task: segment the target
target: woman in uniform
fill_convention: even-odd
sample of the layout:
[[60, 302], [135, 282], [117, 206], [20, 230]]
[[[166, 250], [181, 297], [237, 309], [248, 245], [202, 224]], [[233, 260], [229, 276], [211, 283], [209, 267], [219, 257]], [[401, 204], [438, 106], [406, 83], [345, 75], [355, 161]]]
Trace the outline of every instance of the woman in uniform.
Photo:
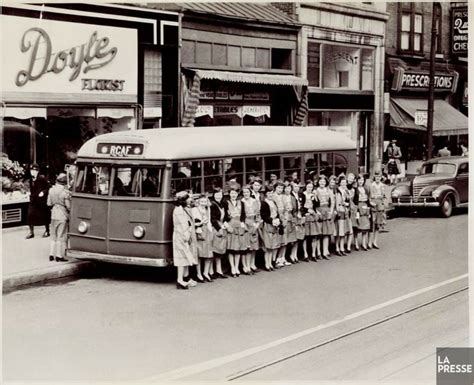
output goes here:
[[334, 199], [333, 195], [327, 186], [327, 179], [324, 175], [320, 175], [318, 182], [318, 186], [315, 191], [315, 196], [317, 200], [317, 208], [316, 210], [320, 219], [321, 227], [322, 249], [322, 258], [328, 260], [330, 255], [329, 248], [330, 239], [334, 232], [333, 212], [334, 210]]
[[319, 240], [319, 236], [321, 232], [319, 220], [320, 219], [316, 211], [317, 202], [314, 194], [314, 186], [312, 180], [307, 180], [305, 187], [305, 191], [303, 191], [303, 213], [305, 220], [305, 226], [306, 240], [303, 246], [304, 256], [304, 260], [308, 260], [307, 245], [307, 241], [311, 240], [311, 259], [316, 262], [321, 255]]
[[197, 243], [197, 254], [198, 258], [197, 271], [197, 278], [198, 282], [212, 282], [210, 275], [210, 268], [213, 256], [212, 248], [213, 228], [211, 224], [209, 201], [205, 194], [201, 194], [197, 201], [197, 205], [190, 210], [194, 220]]
[[305, 247], [305, 236], [306, 238], [304, 217], [302, 213], [303, 207], [303, 200], [304, 200], [302, 192], [300, 190], [301, 186], [298, 179], [291, 181], [292, 187], [292, 194], [295, 199], [294, 201], [296, 204], [296, 209], [294, 215], [296, 236], [297, 240], [293, 247], [292, 254], [292, 260], [295, 259], [299, 262], [297, 254], [299, 246]]
[[286, 209], [283, 201], [283, 197], [284, 183], [279, 179], [275, 184], [275, 190], [273, 195], [273, 199], [277, 207], [280, 221], [281, 222], [279, 234], [280, 244], [276, 258], [276, 267], [279, 268], [285, 266], [290, 265], [290, 263], [286, 261], [285, 256], [286, 253], [287, 239], [288, 234], [287, 233], [288, 227], [287, 229]]
[[261, 204], [260, 214], [262, 221], [261, 236], [262, 236], [264, 252], [265, 268], [268, 272], [273, 270], [272, 262], [276, 257], [277, 252], [280, 245], [280, 237], [278, 231], [280, 225], [280, 221], [278, 213], [278, 209], [273, 199], [274, 190], [272, 186], [267, 186], [265, 190], [265, 197]]
[[236, 183], [229, 186], [229, 199], [226, 200], [225, 205], [227, 228], [227, 246], [228, 258], [231, 269], [231, 273], [234, 278], [240, 275], [239, 267], [241, 254], [248, 249], [246, 234], [245, 215], [245, 205], [241, 200], [237, 199], [240, 191], [240, 185]]
[[181, 191], [176, 196], [176, 206], [173, 212], [173, 262], [177, 269], [177, 289], [188, 289], [188, 287], [196, 285], [196, 282], [191, 279], [186, 283], [184, 279], [189, 273], [189, 266], [197, 264], [196, 241], [193, 219], [190, 210], [192, 199], [187, 192]]
[[371, 183], [369, 191], [369, 200], [371, 208], [372, 225], [371, 232], [369, 236], [369, 243], [368, 247], [369, 249], [373, 247], [379, 249], [378, 243], [377, 242], [378, 234], [385, 221], [385, 208], [386, 204], [385, 191], [385, 185], [381, 181], [381, 174], [377, 172], [374, 176], [374, 181]]
[[288, 180], [285, 184], [283, 194], [283, 203], [285, 211], [284, 213], [286, 222], [287, 223], [286, 230], [286, 239], [287, 245], [290, 249], [290, 259], [291, 263], [298, 263], [297, 252], [297, 243], [296, 222], [297, 202], [295, 198], [292, 193], [293, 188], [291, 183]]
[[345, 246], [346, 236], [352, 232], [352, 224], [349, 214], [350, 216], [349, 208], [350, 204], [349, 199], [349, 194], [347, 188], [347, 181], [344, 175], [340, 175], [339, 180], [338, 187], [336, 191], [335, 200], [337, 216], [336, 223], [336, 254], [340, 256], [346, 255]]
[[225, 210], [223, 204], [223, 195], [222, 188], [216, 187], [213, 191], [210, 201], [211, 205], [210, 208], [210, 214], [211, 224], [213, 228], [213, 236], [211, 245], [211, 249], [213, 253], [216, 269], [216, 273], [213, 278], [229, 278], [223, 274], [222, 267], [222, 259], [227, 250], [227, 232], [224, 225]]
[[349, 215], [351, 222], [350, 227], [350, 231], [347, 237], [347, 252], [351, 254], [352, 244], [353, 242], [355, 250], [359, 250], [357, 239], [357, 227], [358, 225], [356, 217], [357, 213], [357, 206], [354, 201], [355, 190], [357, 183], [355, 179], [355, 175], [352, 173], [347, 174], [347, 187], [349, 198]]
[[365, 185], [366, 183], [365, 177], [362, 174], [358, 176], [357, 182], [357, 186], [355, 189], [354, 202], [357, 206], [357, 237], [359, 233], [360, 235], [361, 241], [360, 245], [363, 250], [367, 250], [368, 242], [368, 233], [371, 226], [370, 219], [369, 195]]
[[256, 199], [251, 196], [251, 187], [247, 185], [243, 187], [242, 192], [243, 198], [240, 200], [244, 203], [245, 213], [245, 222], [247, 233], [248, 248], [246, 252], [242, 257], [243, 273], [247, 275], [253, 275], [254, 271], [252, 268], [252, 260], [255, 261], [255, 254], [259, 247], [259, 236], [258, 232], [260, 221], [260, 206]]

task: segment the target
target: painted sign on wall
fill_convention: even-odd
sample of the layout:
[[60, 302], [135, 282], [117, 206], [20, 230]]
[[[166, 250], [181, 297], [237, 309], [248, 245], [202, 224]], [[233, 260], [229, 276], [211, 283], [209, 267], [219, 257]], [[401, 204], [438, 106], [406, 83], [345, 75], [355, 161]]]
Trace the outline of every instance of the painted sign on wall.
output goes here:
[[462, 55], [467, 56], [468, 48], [468, 7], [460, 7], [452, 9], [451, 20], [451, 49], [453, 54]]
[[4, 99], [9, 102], [15, 101], [46, 102], [62, 101], [93, 102], [104, 102], [111, 100], [118, 102], [137, 102], [137, 70], [138, 64], [137, 31], [132, 29], [22, 17], [1, 15], [1, 33], [9, 39], [3, 39], [2, 72], [2, 84]]

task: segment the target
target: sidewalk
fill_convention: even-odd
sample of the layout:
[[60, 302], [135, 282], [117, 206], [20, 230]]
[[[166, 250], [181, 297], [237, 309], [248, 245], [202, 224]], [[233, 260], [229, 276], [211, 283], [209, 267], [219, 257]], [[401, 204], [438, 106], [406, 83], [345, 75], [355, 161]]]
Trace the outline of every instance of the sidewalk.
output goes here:
[[34, 283], [38, 283], [69, 276], [77, 275], [91, 268], [92, 262], [73, 260], [71, 259], [67, 262], [49, 262], [49, 246], [50, 238], [41, 238], [44, 231], [44, 226], [35, 228], [35, 238], [26, 240], [25, 237], [28, 232], [28, 227], [22, 225], [22, 227], [2, 229], [2, 252], [3, 292], [12, 290], [22, 286]]

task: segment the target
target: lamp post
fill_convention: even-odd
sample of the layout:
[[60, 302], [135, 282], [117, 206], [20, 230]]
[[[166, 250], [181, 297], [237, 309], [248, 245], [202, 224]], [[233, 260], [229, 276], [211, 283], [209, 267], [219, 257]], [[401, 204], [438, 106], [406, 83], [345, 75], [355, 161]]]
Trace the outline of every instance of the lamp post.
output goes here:
[[428, 160], [432, 158], [433, 136], [433, 128], [434, 106], [434, 91], [435, 85], [434, 86], [435, 69], [435, 60], [437, 37], [437, 23], [438, 17], [440, 4], [437, 2], [433, 2], [432, 15], [431, 43], [430, 52], [429, 82], [428, 110], [427, 123], [427, 158]]

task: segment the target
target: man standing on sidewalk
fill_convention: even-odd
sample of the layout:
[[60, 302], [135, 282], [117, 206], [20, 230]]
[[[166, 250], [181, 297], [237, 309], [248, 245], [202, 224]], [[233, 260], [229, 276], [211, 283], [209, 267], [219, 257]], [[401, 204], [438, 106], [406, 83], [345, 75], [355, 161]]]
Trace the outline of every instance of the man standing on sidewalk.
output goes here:
[[59, 262], [66, 261], [65, 254], [67, 239], [69, 215], [71, 206], [70, 193], [66, 187], [67, 183], [67, 175], [64, 173], [60, 173], [57, 178], [54, 186], [50, 188], [47, 202], [48, 206], [52, 206], [51, 223], [51, 232], [50, 253], [49, 260], [54, 261], [55, 260]]
[[36, 163], [30, 166], [30, 173], [31, 177], [30, 184], [30, 202], [28, 206], [27, 221], [29, 228], [29, 234], [25, 237], [28, 239], [34, 238], [34, 226], [38, 226], [45, 225], [45, 232], [43, 233], [43, 237], [50, 237], [50, 231], [49, 227], [50, 221], [50, 210], [47, 204], [47, 196], [49, 185], [48, 180], [44, 176], [39, 174], [39, 167]]

